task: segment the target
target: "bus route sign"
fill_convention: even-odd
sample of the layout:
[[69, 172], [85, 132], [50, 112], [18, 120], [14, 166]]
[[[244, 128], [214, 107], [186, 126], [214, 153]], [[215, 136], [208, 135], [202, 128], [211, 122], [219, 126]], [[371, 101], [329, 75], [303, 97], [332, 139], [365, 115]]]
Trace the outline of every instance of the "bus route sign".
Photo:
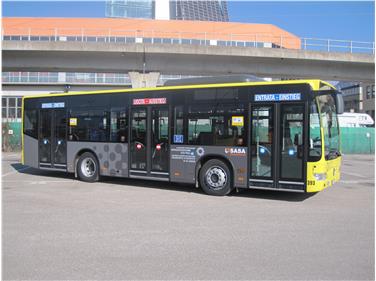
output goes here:
[[281, 101], [294, 101], [301, 100], [301, 93], [278, 93], [276, 94], [257, 94], [254, 96], [254, 100], [255, 102], [272, 101], [276, 102]]
[[167, 99], [165, 98], [143, 98], [139, 99], [133, 99], [133, 105], [150, 105], [165, 104], [167, 103]]
[[41, 104], [41, 108], [45, 109], [58, 108], [63, 108], [65, 107], [65, 103], [63, 102], [56, 102], [52, 103], [43, 103]]

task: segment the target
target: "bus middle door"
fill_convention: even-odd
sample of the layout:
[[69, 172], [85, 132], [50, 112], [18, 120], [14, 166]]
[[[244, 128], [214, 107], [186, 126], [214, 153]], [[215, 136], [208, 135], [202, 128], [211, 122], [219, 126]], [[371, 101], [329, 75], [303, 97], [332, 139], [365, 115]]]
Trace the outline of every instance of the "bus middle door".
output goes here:
[[130, 137], [130, 177], [141, 178], [150, 178], [162, 180], [169, 180], [169, 110], [168, 106], [151, 105], [149, 106], [135, 106], [131, 108]]

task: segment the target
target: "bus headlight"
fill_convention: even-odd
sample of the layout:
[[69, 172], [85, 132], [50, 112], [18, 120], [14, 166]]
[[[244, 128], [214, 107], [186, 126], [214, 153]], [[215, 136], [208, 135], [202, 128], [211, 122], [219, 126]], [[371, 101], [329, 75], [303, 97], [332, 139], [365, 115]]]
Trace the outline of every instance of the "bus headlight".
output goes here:
[[326, 180], [326, 173], [314, 173], [314, 177], [317, 181], [321, 181]]

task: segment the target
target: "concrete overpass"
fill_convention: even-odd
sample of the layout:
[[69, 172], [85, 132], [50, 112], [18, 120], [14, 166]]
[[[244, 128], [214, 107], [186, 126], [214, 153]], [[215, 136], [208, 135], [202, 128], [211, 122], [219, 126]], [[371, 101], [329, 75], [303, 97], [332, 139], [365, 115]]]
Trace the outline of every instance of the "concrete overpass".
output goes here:
[[[50, 71], [73, 72], [150, 72], [189, 75], [253, 74], [261, 77], [290, 78], [317, 78], [326, 80], [355, 81], [373, 83], [375, 75], [375, 64], [374, 55], [366, 54], [321, 52], [302, 50], [244, 47], [161, 44], [133, 43], [121, 44], [112, 43], [63, 42], [3, 41], [3, 71]], [[141, 77], [133, 76], [132, 84], [136, 83]]]

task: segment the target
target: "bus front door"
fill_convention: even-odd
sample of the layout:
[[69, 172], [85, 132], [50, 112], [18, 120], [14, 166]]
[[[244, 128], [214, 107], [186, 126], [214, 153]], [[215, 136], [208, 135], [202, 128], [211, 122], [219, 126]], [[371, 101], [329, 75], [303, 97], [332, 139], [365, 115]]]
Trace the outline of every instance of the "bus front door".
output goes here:
[[304, 130], [307, 126], [304, 115], [305, 109], [304, 103], [287, 103], [262, 104], [251, 105], [251, 122], [250, 157], [250, 175], [249, 184], [251, 188], [280, 189], [304, 191], [305, 187], [305, 170], [306, 156], [304, 143], [306, 133]]
[[39, 168], [51, 168], [55, 169], [66, 170], [66, 122], [67, 122], [65, 110], [51, 109], [44, 109], [40, 111], [39, 128]]
[[146, 106], [144, 107], [136, 107], [131, 110], [131, 122], [130, 145], [130, 177], [143, 178], [150, 178], [164, 180], [169, 180], [169, 111], [168, 107], [162, 106]]

